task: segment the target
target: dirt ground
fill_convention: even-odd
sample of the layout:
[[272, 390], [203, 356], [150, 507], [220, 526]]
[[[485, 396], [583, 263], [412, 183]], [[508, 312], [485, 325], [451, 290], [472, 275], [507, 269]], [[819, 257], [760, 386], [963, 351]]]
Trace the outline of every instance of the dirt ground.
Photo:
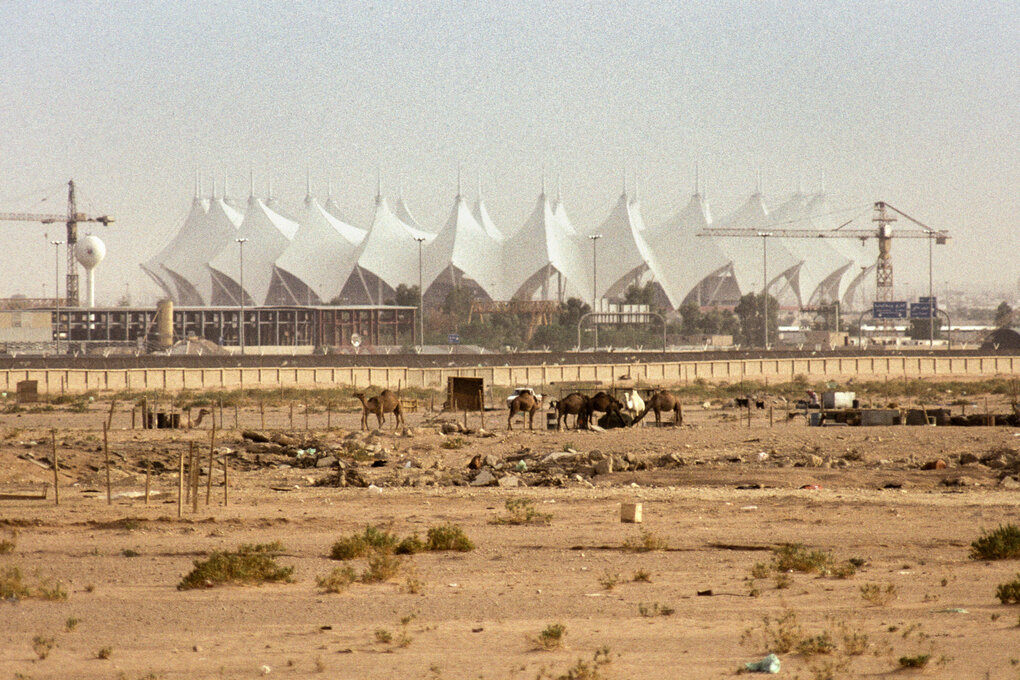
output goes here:
[[[302, 443], [283, 451], [243, 440], [229, 410], [215, 446], [232, 451], [227, 507], [218, 468], [206, 506], [206, 476], [201, 477], [199, 510], [177, 518], [177, 455], [193, 441], [207, 456], [210, 431], [132, 431], [128, 412], [115, 413], [109, 435], [114, 501], [107, 505], [101, 431], [106, 409], [100, 403], [86, 413], [50, 412], [0, 415], [0, 493], [37, 490], [50, 479], [50, 428], [57, 428], [61, 500], [0, 500], [0, 535], [16, 545], [0, 558], [0, 571], [16, 565], [32, 585], [62, 583], [68, 599], [25, 598], [0, 603], [0, 678], [232, 678], [275, 677], [396, 678], [712, 678], [733, 676], [742, 665], [776, 650], [784, 678], [873, 677], [1020, 678], [1020, 607], [999, 604], [995, 587], [1020, 572], [1020, 562], [969, 560], [968, 545], [985, 530], [1019, 520], [1014, 478], [1020, 432], [1012, 428], [848, 427], [807, 428], [801, 418], [769, 426], [767, 413], [756, 412], [750, 428], [737, 412], [688, 408], [685, 426], [589, 432], [505, 431], [505, 415], [488, 414], [488, 433], [444, 435], [420, 413], [408, 414], [409, 431], [357, 435], [359, 414], [332, 414], [329, 432], [322, 412], [310, 414], [307, 434], [300, 409], [291, 428], [289, 408], [269, 411], [265, 430], [282, 429]], [[340, 563], [329, 559], [330, 545], [343, 536], [380, 524], [403, 536], [449, 522], [459, 525], [477, 546], [472, 552], [421, 553], [405, 558], [403, 573], [384, 584], [354, 584], [342, 594], [323, 593], [315, 581]], [[273, 541], [284, 544], [278, 563], [294, 567], [293, 583], [177, 590], [181, 578], [210, 552]], [[781, 543], [797, 543], [863, 564], [849, 579], [802, 573], [751, 575]], [[313, 485], [338, 471], [292, 453], [312, 439], [362, 475], [369, 488]], [[535, 511], [552, 516], [548, 525], [493, 524], [515, 497], [531, 500]], [[517, 488], [470, 486], [476, 454], [500, 478], [530, 464]], [[836, 648], [828, 653], [780, 652], [778, 639], [818, 641], [827, 635]], [[552, 623], [566, 627], [560, 648], [542, 650], [535, 639]], [[157, 462], [150, 503], [129, 494], [144, 490], [144, 460]], [[620, 523], [621, 503], [642, 502], [643, 524]], [[930, 655], [924, 671], [900, 670], [900, 657]], [[241, 428], [262, 428], [260, 414], [240, 412]], [[617, 461], [612, 474], [592, 474], [593, 465], [608, 458]], [[567, 451], [571, 465], [543, 463], [548, 454]], [[642, 552], [623, 549], [647, 539], [663, 549]], [[589, 663], [602, 647], [609, 649], [607, 665]], [[870, 584], [891, 599], [862, 596]], [[960, 454], [973, 454], [978, 461], [960, 465]], [[920, 469], [938, 458], [946, 469]]]

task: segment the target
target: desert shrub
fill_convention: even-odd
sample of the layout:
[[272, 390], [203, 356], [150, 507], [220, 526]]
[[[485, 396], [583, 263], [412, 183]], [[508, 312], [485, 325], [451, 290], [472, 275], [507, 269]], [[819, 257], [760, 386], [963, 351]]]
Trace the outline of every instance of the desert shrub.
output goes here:
[[395, 577], [400, 572], [401, 564], [400, 558], [388, 553], [379, 553], [369, 558], [367, 569], [360, 575], [359, 580], [364, 583], [376, 583], [383, 582]]
[[1012, 581], [1001, 584], [997, 587], [996, 596], [1002, 604], [1020, 604], [1020, 572]]
[[804, 656], [808, 656], [818, 654], [829, 654], [835, 651], [837, 647], [836, 643], [832, 638], [828, 631], [824, 631], [817, 635], [801, 639], [796, 646], [796, 651]]
[[122, 556], [127, 557], [135, 557], [140, 556], [141, 553], [139, 551], [132, 549], [123, 549], [121, 552]]
[[509, 499], [505, 503], [507, 513], [496, 518], [491, 523], [501, 525], [525, 525], [530, 524], [547, 525], [551, 523], [552, 514], [538, 512], [534, 507], [534, 503], [532, 499], [518, 497]]
[[13, 552], [16, 546], [16, 543], [13, 537], [10, 539], [0, 539], [0, 554], [7, 554]]
[[256, 585], [267, 582], [292, 582], [293, 567], [283, 567], [277, 564], [274, 557], [283, 547], [277, 542], [268, 544], [242, 545], [235, 551], [215, 551], [205, 560], [196, 560], [192, 571], [184, 577], [178, 585], [179, 590], [207, 587], [225, 583], [251, 584]]
[[393, 552], [398, 544], [399, 540], [397, 536], [386, 530], [370, 525], [360, 534], [355, 534], [342, 538], [333, 545], [330, 552], [330, 558], [336, 560], [348, 560], [367, 556], [372, 553], [385, 552]]
[[316, 583], [318, 587], [329, 593], [340, 593], [346, 591], [351, 584], [357, 579], [357, 575], [353, 569], [349, 566], [343, 567], [335, 567], [329, 574], [316, 578]]
[[536, 641], [541, 648], [548, 650], [556, 649], [562, 646], [564, 637], [566, 632], [566, 626], [561, 623], [550, 624], [537, 635]]
[[638, 609], [639, 615], [643, 617], [670, 616], [675, 613], [675, 608], [657, 603], [653, 603], [653, 605], [649, 606], [639, 602]]
[[112, 655], [112, 647], [107, 646], [100, 649], [97, 653], [97, 658], [103, 660], [109, 659]]
[[883, 587], [881, 584], [873, 583], [868, 583], [860, 586], [861, 597], [870, 604], [877, 606], [886, 606], [897, 597], [897, 587], [893, 584], [887, 584]]
[[929, 662], [931, 655], [929, 654], [919, 654], [917, 655], [900, 657], [898, 661], [901, 668], [924, 668]]
[[466, 552], [474, 549], [474, 545], [459, 526], [450, 523], [431, 527], [427, 531], [426, 544], [428, 551], [455, 551]]
[[459, 437], [452, 437], [447, 439], [442, 442], [441, 447], [445, 449], [456, 450], [463, 448], [465, 444], [463, 438]]
[[67, 632], [71, 632], [75, 630], [80, 622], [79, 618], [72, 616], [68, 617], [65, 623], [65, 628]]
[[30, 596], [30, 589], [24, 581], [20, 568], [16, 566], [8, 566], [0, 569], [0, 599], [7, 600], [23, 598]]
[[651, 583], [651, 575], [649, 571], [643, 570], [638, 570], [633, 573], [632, 581], [636, 582]]
[[599, 584], [606, 590], [611, 590], [620, 583], [620, 578], [619, 574], [609, 573], [611, 572], [606, 572], [599, 576]]
[[1013, 524], [1007, 524], [999, 527], [993, 531], [985, 533], [971, 544], [970, 557], [977, 560], [1015, 559], [1020, 559], [1020, 527]]
[[656, 534], [646, 530], [642, 530], [638, 539], [626, 539], [622, 545], [622, 550], [630, 552], [649, 552], [663, 550], [667, 550], [669, 547], [667, 542]]
[[395, 553], [401, 555], [413, 555], [427, 550], [427, 546], [415, 533], [414, 535], [406, 537], [396, 546]]
[[806, 573], [826, 573], [832, 562], [832, 557], [830, 553], [820, 550], [809, 550], [802, 544], [797, 544], [786, 543], [779, 546], [773, 550], [773, 567], [776, 571], [783, 572], [792, 571]]
[[36, 635], [33, 639], [32, 642], [33, 651], [36, 653], [40, 660], [46, 659], [55, 645], [55, 638], [40, 635]]
[[54, 601], [65, 600], [68, 598], [68, 594], [61, 583], [58, 581], [52, 584], [45, 582], [39, 585], [37, 589], [37, 596], [42, 599]]
[[377, 643], [382, 644], [387, 644], [391, 643], [393, 639], [393, 635], [389, 630], [380, 628], [374, 632], [374, 638]]

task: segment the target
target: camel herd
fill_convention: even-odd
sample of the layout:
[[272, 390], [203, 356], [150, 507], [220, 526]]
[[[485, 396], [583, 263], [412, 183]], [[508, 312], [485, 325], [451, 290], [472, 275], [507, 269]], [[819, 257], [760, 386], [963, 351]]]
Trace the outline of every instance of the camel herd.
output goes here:
[[[673, 413], [673, 425], [680, 426], [683, 421], [682, 407], [678, 398], [670, 392], [663, 390], [655, 391], [645, 403], [635, 389], [625, 393], [623, 402], [603, 390], [590, 397], [576, 391], [550, 403], [550, 409], [557, 413], [557, 431], [567, 423], [567, 416], [574, 415], [574, 429], [589, 429], [594, 413], [614, 414], [621, 426], [631, 426], [642, 420], [650, 411], [654, 413], [656, 425], [661, 424], [663, 413]], [[362, 405], [361, 428], [367, 431], [369, 415], [374, 414], [380, 428], [384, 425], [384, 414], [392, 413], [395, 419], [394, 430], [405, 424], [398, 395], [386, 388], [377, 396], [366, 398], [365, 393], [354, 393]], [[510, 402], [507, 429], [512, 431], [512, 420], [519, 414], [524, 414], [527, 418], [529, 429], [534, 429], [534, 416], [542, 407], [542, 398], [530, 391], [519, 394]], [[628, 414], [628, 418], [622, 418], [624, 413]]]

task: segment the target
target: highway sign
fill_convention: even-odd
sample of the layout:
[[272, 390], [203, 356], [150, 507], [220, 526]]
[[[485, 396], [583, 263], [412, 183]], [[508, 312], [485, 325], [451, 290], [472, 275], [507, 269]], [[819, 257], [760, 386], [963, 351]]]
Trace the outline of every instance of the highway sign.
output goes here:
[[934, 306], [930, 306], [928, 301], [922, 301], [924, 302], [912, 303], [910, 305], [910, 319], [928, 319], [937, 315], [937, 310]]
[[460, 343], [460, 338], [459, 334], [448, 334], [448, 344], [454, 345]]
[[908, 317], [908, 301], [873, 301], [873, 311], [872, 316], [876, 319], [903, 319]]

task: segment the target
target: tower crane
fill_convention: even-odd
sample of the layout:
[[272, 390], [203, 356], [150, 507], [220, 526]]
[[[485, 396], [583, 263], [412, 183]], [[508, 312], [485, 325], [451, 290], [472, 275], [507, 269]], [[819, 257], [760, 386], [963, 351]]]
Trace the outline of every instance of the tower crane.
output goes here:
[[932, 295], [931, 250], [932, 244], [945, 245], [950, 238], [948, 231], [934, 229], [885, 202], [879, 201], [874, 203], [874, 214], [872, 220], [877, 226], [871, 229], [847, 228], [854, 220], [849, 221], [833, 229], [823, 230], [796, 228], [775, 228], [765, 225], [760, 228], [704, 228], [697, 236], [776, 238], [857, 238], [863, 243], [872, 238], [876, 238], [878, 242], [878, 253], [876, 267], [876, 301], [893, 301], [893, 263], [891, 253], [893, 234], [892, 223], [897, 221], [897, 215], [921, 228], [920, 230], [905, 230], [896, 232], [896, 238], [929, 239], [929, 296]]
[[[78, 224], [82, 222], [100, 223], [107, 227], [115, 219], [107, 215], [93, 217], [78, 211], [76, 204], [75, 183], [71, 179], [68, 183], [68, 198], [66, 215], [57, 214], [11, 213], [0, 212], [0, 221], [21, 221], [38, 222], [46, 224], [65, 222], [67, 232], [67, 259], [66, 294], [68, 307], [76, 307], [79, 303], [79, 282], [74, 252], [74, 248], [78, 238]], [[55, 291], [55, 297], [59, 298], [59, 291]]]

